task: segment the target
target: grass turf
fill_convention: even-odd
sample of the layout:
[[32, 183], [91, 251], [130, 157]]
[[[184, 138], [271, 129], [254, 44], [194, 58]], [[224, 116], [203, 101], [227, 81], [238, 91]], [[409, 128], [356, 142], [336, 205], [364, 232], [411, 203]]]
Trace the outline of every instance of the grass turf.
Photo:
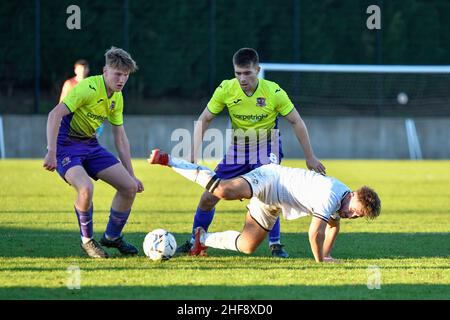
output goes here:
[[[147, 165], [145, 160], [134, 160], [136, 174], [144, 183], [145, 191], [137, 196], [129, 221], [124, 230], [125, 239], [140, 247], [139, 257], [122, 258], [111, 248], [112, 259], [96, 260], [84, 257], [79, 247], [79, 233], [73, 207], [76, 192], [55, 174], [45, 171], [40, 160], [12, 160], [0, 160], [0, 299], [230, 299], [450, 299], [450, 161], [359, 161], [335, 160], [324, 161], [328, 174], [336, 177], [354, 189], [366, 183], [378, 192], [382, 201], [382, 212], [379, 218], [369, 222], [363, 219], [342, 222], [341, 231], [332, 255], [343, 260], [341, 264], [316, 264], [313, 260], [308, 241], [307, 234], [310, 218], [281, 222], [282, 240], [291, 257], [287, 259], [271, 259], [266, 240], [251, 257], [233, 252], [209, 249], [209, 257], [177, 257], [165, 262], [152, 262], [143, 255], [141, 246], [146, 233], [157, 228], [165, 228], [174, 234], [179, 245], [188, 238], [194, 214], [202, 189], [167, 168]], [[244, 221], [246, 201], [220, 201], [210, 231], [241, 230]], [[96, 182], [94, 194], [94, 224], [95, 238], [99, 239], [107, 223], [109, 207], [114, 190], [103, 182]], [[73, 268], [80, 271], [80, 289], [69, 289], [74, 273]], [[380, 278], [381, 288], [369, 290], [368, 286], [377, 271]], [[304, 162], [299, 160], [285, 160], [283, 165], [304, 167]]]

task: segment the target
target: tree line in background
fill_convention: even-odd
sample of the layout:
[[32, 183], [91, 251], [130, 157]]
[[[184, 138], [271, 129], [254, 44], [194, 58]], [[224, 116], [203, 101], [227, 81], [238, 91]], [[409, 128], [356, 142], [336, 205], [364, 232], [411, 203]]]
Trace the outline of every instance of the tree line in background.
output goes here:
[[[138, 63], [140, 70], [130, 78], [126, 94], [129, 99], [207, 99], [221, 80], [233, 77], [232, 54], [241, 47], [252, 47], [258, 50], [261, 61], [290, 63], [377, 64], [450, 64], [450, 20], [446, 17], [450, 9], [450, 2], [442, 0], [375, 1], [367, 0], [354, 1], [332, 0], [317, 1], [273, 0], [157, 1], [130, 0], [94, 1], [90, 0], [70, 1], [35, 0], [23, 2], [3, 1], [0, 5], [0, 57], [0, 94], [2, 102], [21, 94], [32, 96], [35, 88], [35, 74], [39, 75], [39, 87], [43, 100], [57, 96], [64, 80], [72, 75], [74, 61], [82, 57], [90, 62], [91, 74], [100, 74], [104, 63], [104, 51], [113, 45], [127, 49]], [[381, 30], [370, 30], [366, 27], [367, 7], [374, 4], [380, 6], [382, 15]], [[69, 15], [65, 9], [75, 3], [80, 9], [81, 29], [70, 30], [66, 25]], [[54, 105], [46, 103], [39, 111], [44, 112]], [[20, 112], [21, 105], [18, 110], [10, 108], [2, 112]], [[184, 106], [180, 104], [170, 111], [175, 112]], [[148, 113], [145, 108], [134, 113]]]

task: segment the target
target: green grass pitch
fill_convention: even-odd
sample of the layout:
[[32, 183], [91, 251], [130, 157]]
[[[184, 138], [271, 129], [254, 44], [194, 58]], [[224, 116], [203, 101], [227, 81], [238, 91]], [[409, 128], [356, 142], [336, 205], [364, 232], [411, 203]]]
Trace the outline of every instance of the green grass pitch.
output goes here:
[[[328, 174], [337, 177], [353, 189], [365, 184], [372, 186], [379, 194], [382, 201], [382, 212], [379, 218], [370, 222], [363, 219], [344, 221], [332, 256], [342, 259], [342, 264], [316, 264], [313, 260], [307, 236], [310, 217], [289, 221], [281, 220], [282, 240], [291, 256], [288, 260], [270, 258], [266, 240], [252, 256], [226, 251], [209, 249], [209, 257], [177, 257], [165, 262], [152, 262], [142, 254], [142, 242], [147, 232], [157, 228], [165, 228], [174, 234], [179, 244], [186, 240], [190, 232], [193, 217], [202, 189], [167, 168], [147, 165], [145, 160], [134, 160], [136, 174], [144, 183], [145, 191], [137, 196], [129, 221], [124, 230], [125, 238], [139, 247], [139, 257], [123, 258], [110, 248], [113, 259], [95, 260], [84, 257], [79, 247], [79, 233], [73, 206], [76, 192], [55, 174], [42, 169], [42, 160], [1, 160], [0, 166], [0, 299], [273, 299], [450, 299], [450, 161], [324, 161]], [[241, 230], [244, 221], [246, 201], [221, 201], [209, 231]], [[96, 182], [94, 193], [94, 224], [95, 238], [99, 239], [106, 225], [114, 189], [102, 182]], [[80, 290], [69, 285], [79, 267]], [[304, 167], [303, 160], [286, 160], [283, 165]], [[374, 275], [379, 279], [380, 289], [370, 289]]]

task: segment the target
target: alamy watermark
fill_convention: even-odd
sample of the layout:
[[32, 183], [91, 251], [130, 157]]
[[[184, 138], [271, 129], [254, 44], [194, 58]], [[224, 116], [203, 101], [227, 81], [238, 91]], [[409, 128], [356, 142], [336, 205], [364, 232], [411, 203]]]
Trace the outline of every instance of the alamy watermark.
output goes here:
[[70, 265], [67, 269], [68, 276], [66, 285], [69, 290], [74, 290], [74, 289], [78, 290], [81, 289], [81, 271], [78, 265]]
[[371, 15], [367, 18], [366, 23], [366, 25], [369, 30], [371, 30], [375, 29], [380, 30], [381, 28], [381, 10], [379, 6], [375, 5], [371, 5], [367, 7], [366, 13]]
[[[278, 163], [279, 156], [281, 152], [280, 147], [280, 134], [278, 129], [264, 130], [260, 130], [250, 129], [246, 130], [238, 129], [225, 129], [225, 136], [222, 131], [214, 128], [209, 129], [204, 132], [203, 138], [193, 138], [190, 131], [184, 128], [177, 128], [171, 133], [171, 142], [177, 142], [172, 148], [170, 152], [171, 156], [182, 158], [189, 161], [206, 160], [215, 160], [224, 158], [226, 164], [239, 164]], [[196, 132], [201, 132], [201, 128], [197, 128]]]
[[[66, 13], [71, 15], [66, 19], [66, 25], [69, 30], [75, 30], [73, 29], [80, 30], [81, 28], [81, 8], [77, 5], [71, 5], [66, 8]], [[377, 5], [371, 5], [366, 8], [366, 13], [371, 15], [366, 19], [366, 25], [369, 30], [375, 29], [380, 30], [381, 28], [381, 8]]]
[[377, 289], [381, 289], [381, 271], [379, 267], [374, 265], [370, 265], [367, 269], [367, 276], [368, 274], [367, 283], [367, 288], [370, 290]]
[[71, 5], [67, 7], [66, 12], [66, 13], [71, 15], [66, 19], [66, 27], [70, 30], [75, 30], [73, 29], [80, 30], [81, 28], [81, 10], [79, 6], [75, 5]]

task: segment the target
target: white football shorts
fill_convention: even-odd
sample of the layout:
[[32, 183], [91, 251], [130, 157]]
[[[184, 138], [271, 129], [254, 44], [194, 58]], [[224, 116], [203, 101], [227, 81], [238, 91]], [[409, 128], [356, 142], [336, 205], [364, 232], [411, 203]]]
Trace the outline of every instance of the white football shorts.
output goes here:
[[240, 177], [244, 178], [249, 183], [252, 189], [252, 197], [247, 207], [253, 219], [264, 229], [270, 231], [273, 227], [277, 219], [281, 213], [281, 207], [274, 205], [270, 205], [270, 203], [276, 203], [276, 197], [278, 178], [278, 171], [273, 169], [276, 165], [269, 164], [260, 167]]

